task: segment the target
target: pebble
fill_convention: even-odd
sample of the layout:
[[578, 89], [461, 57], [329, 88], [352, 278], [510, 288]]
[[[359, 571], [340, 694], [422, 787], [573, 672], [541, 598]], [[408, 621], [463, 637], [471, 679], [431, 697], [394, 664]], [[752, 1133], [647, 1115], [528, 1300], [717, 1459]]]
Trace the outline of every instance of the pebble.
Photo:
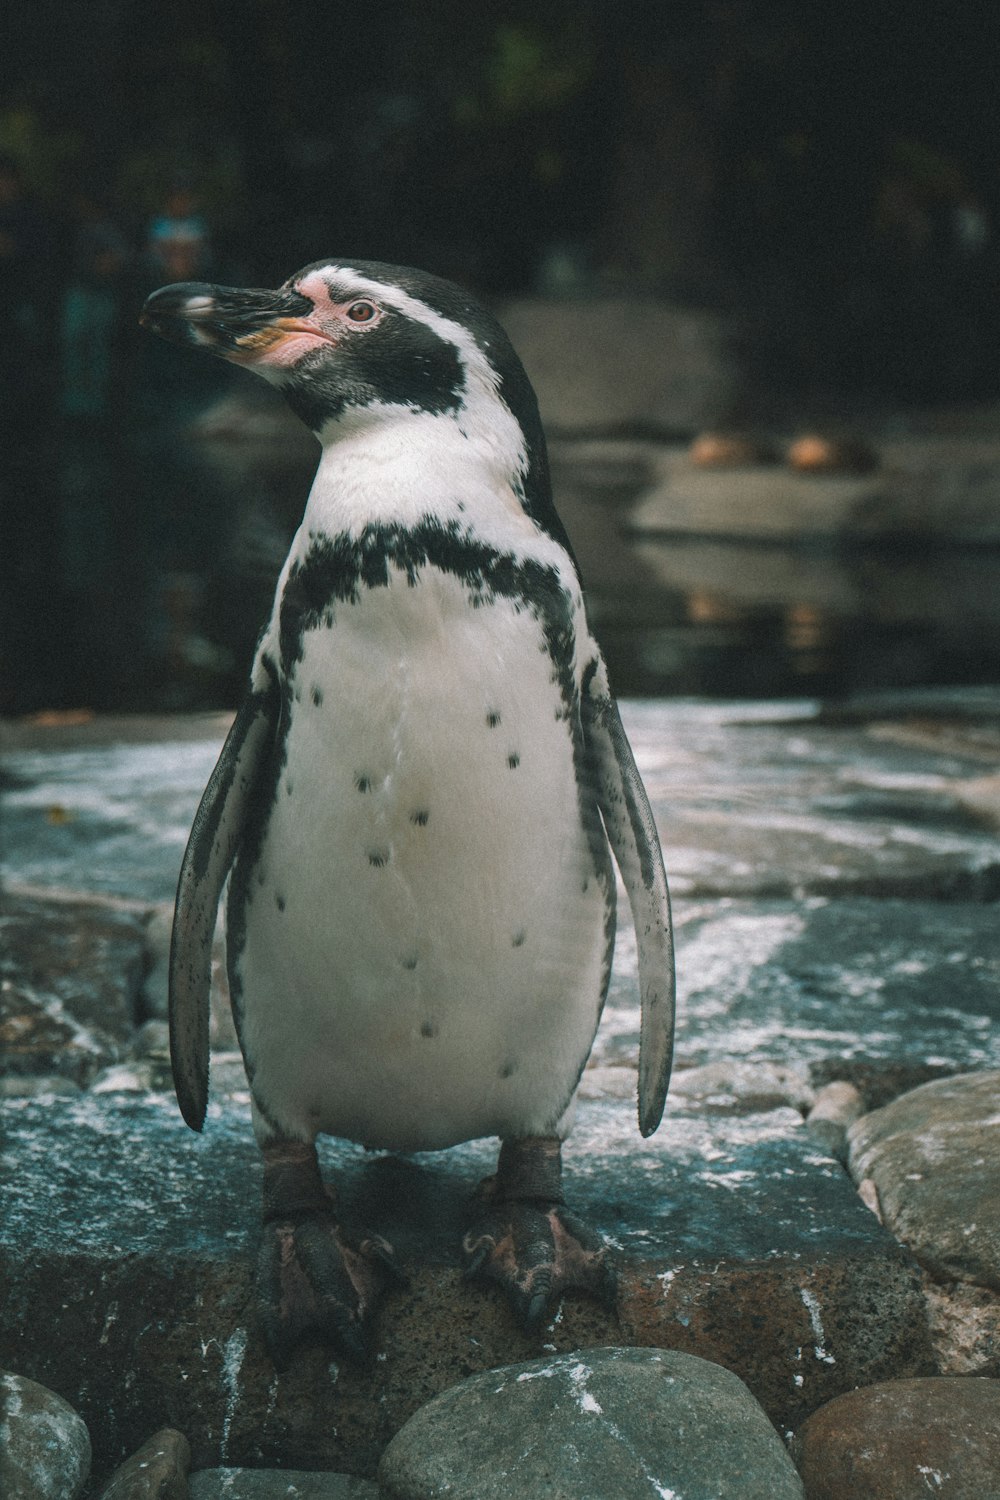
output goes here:
[[803, 1500], [803, 1487], [778, 1435], [742, 1380], [721, 1366], [679, 1351], [641, 1348], [588, 1349], [481, 1372], [440, 1394], [417, 1411], [386, 1448], [377, 1473], [383, 1500], [427, 1500], [444, 1495], [455, 1500], [574, 1500], [597, 1495], [603, 1500], [631, 1500], [647, 1495], [679, 1500]]
[[845, 1080], [835, 1080], [824, 1086], [815, 1096], [815, 1101], [806, 1119], [807, 1129], [818, 1145], [836, 1159], [845, 1163], [847, 1156], [847, 1127], [864, 1113], [864, 1103], [860, 1091], [851, 1083]]
[[81, 1417], [59, 1396], [37, 1383], [13, 1373], [1, 1372], [0, 1377], [0, 1493], [4, 1500], [75, 1500], [87, 1480], [91, 1462], [91, 1445], [88, 1431]]
[[887, 1382], [849, 1392], [828, 1403], [807, 1419], [792, 1441], [792, 1453], [805, 1484], [808, 1500], [922, 1500], [930, 1495], [946, 1500], [995, 1500], [1000, 1494], [1000, 1380], [975, 1378], [931, 1377]]
[[935, 1080], [856, 1120], [848, 1131], [850, 1171], [856, 1183], [873, 1182], [884, 1223], [938, 1280], [965, 1281], [1000, 1290], [1000, 1198], [996, 1186], [996, 1163], [1000, 1137], [1000, 1118], [996, 1104], [1000, 1083], [1000, 1069]]
[[187, 1476], [190, 1463], [190, 1447], [185, 1436], [174, 1429], [164, 1428], [156, 1433], [134, 1454], [120, 1466], [102, 1493], [101, 1500], [188, 1500]]
[[671, 1093], [689, 1105], [696, 1105], [715, 1110], [742, 1112], [766, 1111], [787, 1105], [796, 1110], [808, 1109], [815, 1097], [806, 1068], [763, 1061], [746, 1061], [739, 1059], [723, 1059], [700, 1066], [676, 1071], [671, 1082]]
[[228, 1467], [198, 1471], [190, 1476], [188, 1493], [191, 1500], [379, 1500], [380, 1490], [373, 1481], [343, 1473], [241, 1468]]

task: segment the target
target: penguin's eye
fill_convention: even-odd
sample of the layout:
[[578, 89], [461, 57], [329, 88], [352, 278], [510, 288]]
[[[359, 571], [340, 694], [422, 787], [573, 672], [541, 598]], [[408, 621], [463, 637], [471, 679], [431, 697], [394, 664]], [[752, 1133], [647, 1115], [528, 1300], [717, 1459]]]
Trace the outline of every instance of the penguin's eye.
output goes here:
[[378, 310], [374, 304], [367, 300], [358, 300], [347, 307], [346, 315], [349, 320], [357, 324], [371, 323], [378, 315]]

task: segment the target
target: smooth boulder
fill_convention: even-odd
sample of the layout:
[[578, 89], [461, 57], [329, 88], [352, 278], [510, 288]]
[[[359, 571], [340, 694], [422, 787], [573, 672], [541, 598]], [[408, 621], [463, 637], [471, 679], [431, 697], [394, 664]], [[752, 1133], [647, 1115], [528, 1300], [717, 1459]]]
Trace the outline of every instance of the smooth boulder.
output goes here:
[[702, 1500], [803, 1500], [802, 1485], [777, 1433], [743, 1382], [723, 1366], [670, 1349], [606, 1348], [585, 1350], [485, 1371], [440, 1394], [417, 1411], [386, 1448], [377, 1474], [384, 1500], [430, 1500], [443, 1494], [454, 1500], [600, 1500], [632, 1500], [644, 1494]]
[[1000, 1495], [1000, 1380], [962, 1377], [933, 1377], [886, 1382], [847, 1393], [824, 1405], [805, 1422], [793, 1439], [792, 1450], [811, 1500], [919, 1500], [932, 1495], [943, 1500], [983, 1500]]
[[89, 1474], [91, 1462], [90, 1438], [83, 1420], [66, 1401], [42, 1385], [13, 1373], [0, 1372], [0, 1493], [4, 1500], [73, 1500], [80, 1494]]
[[994, 1069], [937, 1080], [915, 1089], [856, 1121], [848, 1131], [850, 1169], [856, 1183], [873, 1183], [883, 1222], [935, 1277], [1000, 1289], [1000, 1195], [997, 1191], [996, 1162], [1000, 1139], [1000, 1070]]

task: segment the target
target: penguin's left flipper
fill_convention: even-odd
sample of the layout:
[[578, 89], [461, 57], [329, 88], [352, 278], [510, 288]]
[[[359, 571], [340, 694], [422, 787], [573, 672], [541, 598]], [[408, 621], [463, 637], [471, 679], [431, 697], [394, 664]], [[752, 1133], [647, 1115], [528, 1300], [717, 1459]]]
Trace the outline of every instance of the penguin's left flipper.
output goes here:
[[671, 1071], [675, 1008], [674, 948], [668, 885], [654, 817], [615, 702], [606, 689], [602, 667], [585, 680], [581, 709], [586, 752], [605, 829], [628, 894], [636, 932], [641, 1002], [641, 1021], [638, 1097], [639, 1127], [644, 1138], [655, 1132], [661, 1120]]
[[220, 895], [244, 833], [248, 809], [275, 741], [279, 714], [279, 692], [275, 681], [264, 689], [250, 693], [237, 714], [197, 811], [183, 859], [178, 884], [172, 932], [169, 971], [169, 1014], [172, 1069], [178, 1102], [185, 1121], [194, 1131], [202, 1130], [207, 1108], [209, 1065], [209, 1027], [212, 951]]

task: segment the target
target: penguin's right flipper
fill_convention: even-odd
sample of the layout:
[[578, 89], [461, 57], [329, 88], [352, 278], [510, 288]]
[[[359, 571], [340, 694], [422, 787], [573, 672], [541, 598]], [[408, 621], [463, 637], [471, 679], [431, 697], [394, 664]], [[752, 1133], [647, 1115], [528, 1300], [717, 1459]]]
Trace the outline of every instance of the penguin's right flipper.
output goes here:
[[598, 801], [608, 838], [627, 890], [636, 931], [641, 1002], [641, 1018], [638, 1097], [640, 1132], [647, 1138], [660, 1124], [671, 1071], [675, 1012], [674, 946], [668, 885], [656, 823], [615, 702], [610, 695], [602, 667], [585, 677], [582, 699], [583, 730]]
[[183, 1118], [194, 1131], [203, 1129], [208, 1097], [211, 961], [219, 898], [243, 835], [247, 811], [276, 735], [280, 707], [277, 683], [248, 695], [235, 719], [196, 813], [181, 867], [173, 921], [169, 969], [169, 1012], [171, 1059], [176, 1094]]

